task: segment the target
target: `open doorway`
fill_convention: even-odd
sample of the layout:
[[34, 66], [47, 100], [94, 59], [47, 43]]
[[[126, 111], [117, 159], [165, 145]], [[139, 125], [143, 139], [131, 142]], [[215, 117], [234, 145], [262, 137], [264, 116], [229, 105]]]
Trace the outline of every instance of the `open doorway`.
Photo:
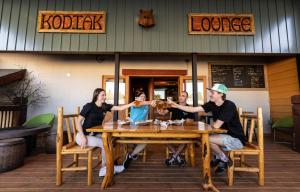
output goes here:
[[[169, 97], [172, 97], [173, 101], [177, 102], [178, 100], [178, 93], [180, 89], [179, 85], [179, 77], [177, 76], [169, 76], [153, 77], [130, 76], [129, 79], [129, 100], [130, 102], [134, 101], [136, 92], [141, 91], [145, 92], [148, 101], [149, 100], [154, 100], [152, 99], [161, 100], [166, 100], [168, 96]], [[159, 116], [156, 111], [150, 109], [149, 118], [155, 118]], [[168, 119], [168, 114], [164, 117], [158, 117], [161, 119]]]

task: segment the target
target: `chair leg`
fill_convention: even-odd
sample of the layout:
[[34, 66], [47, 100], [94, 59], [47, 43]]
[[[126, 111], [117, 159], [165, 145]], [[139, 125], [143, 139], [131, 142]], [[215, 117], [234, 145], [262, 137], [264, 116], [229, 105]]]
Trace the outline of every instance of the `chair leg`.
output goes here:
[[229, 153], [229, 157], [232, 162], [232, 166], [228, 168], [227, 172], [228, 182], [228, 186], [232, 186], [233, 185], [233, 181], [234, 177], [233, 179], [234, 169], [234, 162], [235, 164], [234, 159], [234, 154], [231, 150]]
[[244, 167], [245, 165], [244, 166], [245, 160], [245, 156], [244, 155], [240, 155], [240, 167]]
[[62, 183], [62, 156], [61, 154], [57, 154], [56, 165], [56, 185], [60, 186]]
[[144, 148], [143, 153], [143, 163], [146, 163], [147, 156], [147, 152], [146, 148]]
[[128, 146], [129, 145], [125, 144], [123, 146], [124, 155], [123, 153], [124, 156], [123, 159], [127, 158], [126, 157], [127, 152], [128, 154]]
[[121, 151], [120, 146], [120, 145], [118, 142], [115, 147], [115, 158], [119, 164], [119, 160], [121, 159], [121, 154], [120, 149]]
[[169, 149], [170, 148], [166, 147], [166, 159], [170, 158], [169, 157]]
[[88, 176], [88, 186], [92, 185], [93, 181], [93, 177], [92, 166], [93, 157], [92, 153], [93, 155], [92, 151], [89, 151], [88, 154], [88, 164], [87, 168]]
[[185, 159], [188, 164], [189, 162], [189, 147], [187, 147], [186, 146], [185, 151], [184, 155], [185, 153]]
[[188, 149], [189, 147], [190, 157], [191, 165], [194, 169], [195, 165], [195, 155], [194, 144], [192, 143], [193, 144], [189, 144]]
[[77, 167], [78, 167], [79, 154], [78, 156], [78, 154], [74, 154], [73, 158], [74, 166]]
[[260, 151], [259, 156], [259, 174], [258, 172], [259, 178], [259, 184], [260, 186], [264, 186], [264, 155], [263, 151]]

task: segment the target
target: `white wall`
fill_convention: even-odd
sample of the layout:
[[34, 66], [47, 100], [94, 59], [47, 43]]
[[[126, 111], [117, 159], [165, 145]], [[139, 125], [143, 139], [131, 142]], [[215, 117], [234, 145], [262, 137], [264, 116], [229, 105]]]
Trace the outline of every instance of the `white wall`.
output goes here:
[[[29, 108], [28, 115], [29, 118], [37, 114], [48, 112], [57, 114], [57, 106], [64, 106], [65, 112], [70, 113], [75, 111], [76, 106], [82, 106], [91, 100], [93, 91], [97, 87], [101, 87], [102, 74], [113, 74], [114, 70], [112, 61], [105, 61], [102, 63], [97, 63], [96, 60], [88, 59], [76, 59], [76, 56], [69, 56], [65, 57], [61, 55], [59, 56], [53, 56], [30, 54], [0, 54], [0, 68], [20, 68], [20, 65], [28, 70], [33, 72], [34, 76], [43, 83], [45, 84], [46, 95], [50, 97], [45, 104], [41, 106], [34, 106]], [[68, 72], [71, 76], [67, 76]]]
[[[82, 106], [91, 100], [93, 90], [97, 87], [101, 87], [102, 83], [102, 75], [114, 75], [114, 61], [107, 59], [100, 63], [96, 61], [96, 56], [60, 55], [41, 55], [26, 53], [0, 53], [0, 69], [26, 68], [28, 71], [32, 71], [36, 78], [45, 84], [46, 94], [50, 97], [44, 105], [30, 107], [28, 113], [28, 118], [41, 113], [51, 112], [57, 114], [57, 106], [64, 106], [66, 113], [74, 112], [76, 106]], [[268, 123], [270, 116], [269, 95], [268, 91], [230, 91], [227, 98], [235, 102], [237, 106], [241, 106], [244, 110], [251, 111], [256, 111], [256, 107], [261, 106], [264, 112], [264, 116], [265, 132], [271, 132]], [[188, 70], [188, 75], [191, 75], [191, 62], [183, 60], [185, 58], [175, 59], [171, 59], [165, 58], [158, 60], [151, 59], [151, 57], [145, 59], [141, 58], [129, 58], [121, 59], [121, 70], [126, 68], [135, 69], [183, 69]], [[198, 62], [198, 75], [206, 75], [208, 83], [208, 62]], [[69, 72], [70, 76], [67, 75]]]

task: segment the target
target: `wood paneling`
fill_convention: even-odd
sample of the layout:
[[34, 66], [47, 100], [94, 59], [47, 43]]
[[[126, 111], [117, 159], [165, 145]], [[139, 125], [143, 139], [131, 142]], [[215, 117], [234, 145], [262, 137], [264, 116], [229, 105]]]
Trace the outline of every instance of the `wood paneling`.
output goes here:
[[[296, 0], [177, 0], [97, 0], [0, 0], [0, 51], [39, 51], [50, 52], [54, 51], [91, 53], [106, 52], [152, 52], [221, 53], [300, 53], [300, 2]], [[94, 11], [107, 11], [107, 32], [104, 34], [46, 34], [37, 32], [37, 14], [39, 10]], [[255, 30], [256, 32], [255, 36], [230, 36], [226, 37], [221, 35], [188, 35], [187, 14], [192, 12], [197, 13], [252, 13], [254, 17]], [[154, 11], [154, 16], [157, 24], [154, 27], [147, 29], [138, 26], [137, 19], [140, 9], [150, 9], [151, 7]]]
[[296, 58], [291, 58], [279, 61], [267, 65], [268, 76], [269, 94], [270, 98], [271, 118], [273, 121], [279, 118], [292, 115], [291, 102], [291, 96], [294, 95], [299, 94], [299, 86], [297, 70], [296, 62]]

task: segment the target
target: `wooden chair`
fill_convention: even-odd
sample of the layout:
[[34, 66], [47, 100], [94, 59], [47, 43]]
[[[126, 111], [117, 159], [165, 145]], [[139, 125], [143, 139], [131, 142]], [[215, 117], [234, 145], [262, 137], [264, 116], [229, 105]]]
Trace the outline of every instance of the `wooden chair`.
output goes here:
[[[87, 171], [88, 174], [87, 183], [90, 186], [93, 182], [92, 166], [93, 156], [93, 152], [98, 149], [95, 147], [87, 147], [83, 149], [75, 143], [75, 139], [77, 131], [76, 126], [76, 120], [79, 114], [79, 106], [77, 109], [75, 114], [64, 115], [63, 111], [63, 107], [59, 107], [58, 110], [57, 134], [56, 155], [56, 185], [62, 185], [62, 176], [63, 172], [72, 171]], [[73, 162], [65, 167], [63, 165], [63, 155], [73, 155]], [[87, 155], [87, 166], [78, 166], [79, 159], [79, 155]], [[67, 131], [68, 141], [67, 145], [63, 145], [63, 139], [64, 123]]]
[[[264, 138], [263, 131], [263, 123], [262, 108], [258, 108], [257, 111], [257, 115], [241, 115], [241, 120], [243, 120], [243, 122], [248, 121], [249, 118], [250, 120], [250, 131], [248, 141], [244, 147], [243, 149], [229, 151], [229, 158], [232, 160], [233, 164], [232, 166], [228, 168], [228, 185], [231, 186], [233, 185], [233, 181], [234, 173], [235, 171], [244, 172], [251, 172], [258, 173], [258, 178], [259, 178], [258, 182], [260, 186], [264, 186], [264, 145], [263, 136]], [[249, 155], [254, 155], [258, 157], [258, 167], [252, 167], [245, 162], [244, 156], [248, 156]], [[252, 143], [252, 139], [255, 125], [255, 123], [257, 124], [258, 134], [258, 144], [256, 145]], [[236, 160], [240, 160], [240, 166], [237, 166]], [[245, 124], [243, 124], [243, 129], [244, 128]]]

